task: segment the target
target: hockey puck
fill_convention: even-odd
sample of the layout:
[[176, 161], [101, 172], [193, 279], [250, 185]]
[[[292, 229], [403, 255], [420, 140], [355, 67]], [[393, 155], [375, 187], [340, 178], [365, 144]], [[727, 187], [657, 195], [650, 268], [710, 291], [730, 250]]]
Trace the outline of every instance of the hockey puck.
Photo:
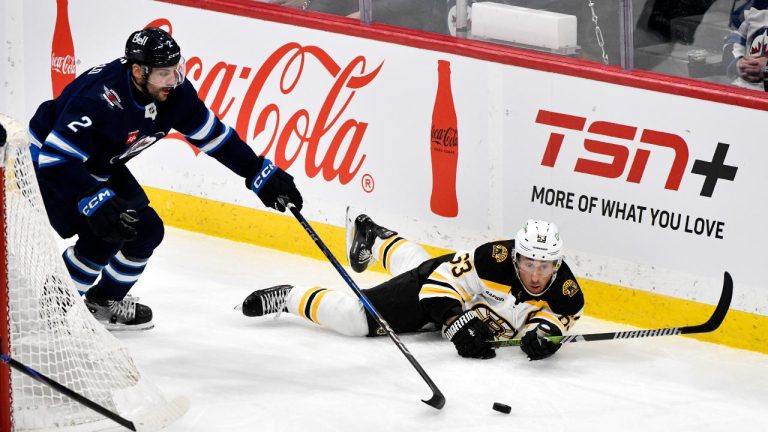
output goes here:
[[493, 410], [507, 414], [511, 413], [511, 407], [508, 405], [501, 403], [497, 402], [493, 402]]

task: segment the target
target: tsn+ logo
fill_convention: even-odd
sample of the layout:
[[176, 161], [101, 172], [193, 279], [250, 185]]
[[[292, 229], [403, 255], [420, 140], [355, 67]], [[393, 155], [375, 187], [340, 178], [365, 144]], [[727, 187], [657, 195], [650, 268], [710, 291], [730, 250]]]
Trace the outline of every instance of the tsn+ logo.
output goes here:
[[[626, 182], [640, 183], [652, 150], [662, 148], [673, 151], [674, 157], [664, 187], [669, 190], [678, 191], [690, 157], [688, 145], [682, 137], [672, 133], [598, 120], [588, 122], [587, 118], [553, 111], [539, 110], [535, 123], [551, 126], [552, 128], [541, 162], [542, 166], [554, 167], [565, 138], [564, 130], [568, 130], [581, 132], [585, 131], [591, 134], [606, 137], [612, 141], [604, 141], [586, 137], [583, 142], [583, 149], [594, 155], [600, 155], [610, 161], [606, 162], [591, 159], [585, 154], [578, 158], [574, 167], [575, 172], [610, 178], [621, 178], [629, 165]], [[690, 172], [705, 177], [700, 196], [711, 197], [719, 180], [734, 181], [738, 167], [725, 164], [729, 144], [719, 142], [711, 160], [696, 159]], [[621, 141], [634, 143], [639, 133], [639, 142], [653, 147], [646, 149], [635, 145], [634, 155], [630, 154], [630, 148]]]

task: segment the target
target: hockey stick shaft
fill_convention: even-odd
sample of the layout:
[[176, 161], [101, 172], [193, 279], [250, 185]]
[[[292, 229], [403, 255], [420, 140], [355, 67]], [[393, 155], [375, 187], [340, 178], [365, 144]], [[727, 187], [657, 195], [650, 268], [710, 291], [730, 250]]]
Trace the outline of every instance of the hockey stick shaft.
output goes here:
[[309, 235], [326, 257], [332, 264], [348, 285], [354, 292], [370, 315], [374, 318], [380, 327], [384, 329], [387, 334], [421, 376], [431, 389], [433, 393], [432, 397], [428, 400], [421, 400], [425, 403], [437, 409], [441, 409], [445, 403], [445, 397], [415, 358], [400, 340], [389, 325], [379, 313], [347, 272], [320, 238], [318, 235], [296, 207], [292, 204], [288, 203], [287, 207]]
[[[699, 325], [689, 326], [627, 331], [576, 335], [554, 336], [546, 337], [551, 342], [559, 344], [581, 342], [586, 342], [619, 339], [625, 339], [674, 335], [704, 333], [711, 332], [717, 329], [723, 321], [729, 309], [733, 292], [733, 282], [730, 274], [726, 271], [724, 274], [724, 281], [721, 296], [715, 309], [709, 319], [704, 323]], [[521, 346], [521, 339], [512, 339], [510, 340], [502, 340], [492, 341], [494, 347]]]
[[39, 382], [50, 387], [83, 405], [114, 421], [129, 430], [136, 431], [134, 423], [117, 414], [93, 401], [50, 378], [6, 355], [0, 353], [0, 361], [7, 364], [11, 367]]

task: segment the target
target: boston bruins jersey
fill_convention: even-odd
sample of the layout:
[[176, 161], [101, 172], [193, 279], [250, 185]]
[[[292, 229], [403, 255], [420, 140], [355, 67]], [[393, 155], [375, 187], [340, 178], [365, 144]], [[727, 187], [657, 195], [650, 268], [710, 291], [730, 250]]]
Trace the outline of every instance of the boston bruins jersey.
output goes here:
[[584, 303], [583, 293], [569, 266], [564, 261], [557, 270], [547, 290], [539, 296], [533, 296], [525, 290], [518, 276], [513, 261], [515, 240], [503, 240], [484, 244], [472, 251], [457, 251], [452, 258], [437, 266], [422, 285], [419, 295], [420, 300], [444, 298], [454, 299], [460, 302], [463, 310], [474, 309], [494, 331], [496, 337], [502, 339], [513, 339], [530, 324], [545, 321], [554, 324], [564, 334], [582, 314]]

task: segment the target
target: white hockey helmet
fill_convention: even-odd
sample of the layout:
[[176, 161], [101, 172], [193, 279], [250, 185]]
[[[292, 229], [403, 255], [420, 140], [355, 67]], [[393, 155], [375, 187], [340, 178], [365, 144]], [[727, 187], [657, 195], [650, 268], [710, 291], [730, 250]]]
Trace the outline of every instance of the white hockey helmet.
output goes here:
[[540, 220], [529, 219], [524, 223], [522, 227], [518, 232], [515, 239], [515, 253], [531, 259], [539, 260], [554, 261], [559, 265], [562, 260], [563, 252], [563, 245], [558, 228], [555, 224]]

